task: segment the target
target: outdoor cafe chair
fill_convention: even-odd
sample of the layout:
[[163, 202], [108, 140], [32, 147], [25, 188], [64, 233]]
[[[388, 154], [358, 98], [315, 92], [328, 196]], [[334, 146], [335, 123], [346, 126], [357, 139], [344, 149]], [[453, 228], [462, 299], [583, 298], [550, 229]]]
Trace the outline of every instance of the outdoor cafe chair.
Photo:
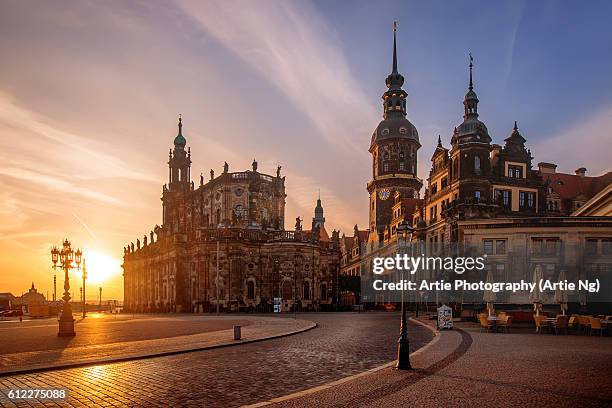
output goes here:
[[541, 323], [545, 322], [546, 318], [547, 317], [543, 315], [539, 315], [539, 316], [534, 314], [533, 316], [536, 328], [536, 333], [542, 333], [545, 326]]
[[491, 330], [492, 326], [492, 322], [487, 319], [486, 315], [482, 314], [478, 316], [479, 318], [480, 326], [480, 330], [481, 332], [484, 328], [488, 333]]
[[555, 320], [554, 325], [555, 334], [558, 334], [561, 330], [561, 332], [565, 332], [565, 334], [567, 334], [568, 324], [568, 317], [564, 315], [558, 315]]
[[508, 332], [509, 328], [511, 327], [512, 321], [512, 316], [508, 315], [504, 315], [500, 321], [498, 323], [498, 327], [506, 332]]
[[603, 335], [603, 329], [600, 321], [599, 318], [593, 317], [589, 317], [590, 325], [590, 330], [589, 334], [592, 335], [593, 330], [599, 330], [600, 336]]
[[579, 323], [585, 333], [590, 330], [590, 318], [589, 316], [585, 316], [579, 315], [578, 317]]

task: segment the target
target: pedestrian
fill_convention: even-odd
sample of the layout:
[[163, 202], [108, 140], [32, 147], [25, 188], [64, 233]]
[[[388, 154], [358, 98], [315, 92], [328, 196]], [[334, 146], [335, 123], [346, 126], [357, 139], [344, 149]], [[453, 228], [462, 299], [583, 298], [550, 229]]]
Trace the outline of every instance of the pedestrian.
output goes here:
[[19, 321], [22, 322], [23, 318], [22, 316], [19, 316]]

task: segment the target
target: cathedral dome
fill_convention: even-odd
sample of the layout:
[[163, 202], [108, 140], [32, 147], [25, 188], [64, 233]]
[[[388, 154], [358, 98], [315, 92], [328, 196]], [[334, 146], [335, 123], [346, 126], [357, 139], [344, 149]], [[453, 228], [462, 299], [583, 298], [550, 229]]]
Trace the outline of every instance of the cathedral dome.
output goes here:
[[372, 136], [372, 143], [387, 139], [396, 138], [412, 139], [419, 143], [419, 138], [417, 129], [409, 120], [404, 117], [391, 117], [381, 121], [375, 130]]

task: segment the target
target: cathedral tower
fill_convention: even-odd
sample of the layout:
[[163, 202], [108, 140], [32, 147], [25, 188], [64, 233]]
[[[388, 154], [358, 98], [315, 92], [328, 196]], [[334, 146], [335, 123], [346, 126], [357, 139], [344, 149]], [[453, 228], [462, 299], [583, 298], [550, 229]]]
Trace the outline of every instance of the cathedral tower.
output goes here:
[[392, 71], [387, 77], [385, 82], [388, 89], [382, 96], [383, 104], [383, 119], [373, 133], [369, 150], [372, 156], [372, 179], [366, 187], [370, 195], [369, 225], [370, 233], [378, 233], [371, 239], [380, 239], [392, 219], [393, 198], [398, 191], [403, 198], [415, 198], [422, 186], [422, 181], [416, 177], [417, 167], [417, 151], [421, 147], [417, 130], [413, 124], [406, 118], [406, 102], [407, 94], [402, 88], [405, 79], [398, 71], [397, 63], [396, 26], [394, 22], [393, 54]]
[[185, 152], [186, 140], [182, 133], [182, 120], [179, 116], [178, 129], [178, 133], [174, 140], [174, 149], [170, 149], [168, 162], [169, 170], [169, 180], [167, 185], [164, 185], [162, 198], [163, 208], [163, 222], [165, 230], [170, 233], [182, 230], [183, 225], [186, 220], [186, 216], [187, 208], [185, 208], [186, 198], [191, 190], [192, 184], [190, 178], [191, 154], [189, 149]]

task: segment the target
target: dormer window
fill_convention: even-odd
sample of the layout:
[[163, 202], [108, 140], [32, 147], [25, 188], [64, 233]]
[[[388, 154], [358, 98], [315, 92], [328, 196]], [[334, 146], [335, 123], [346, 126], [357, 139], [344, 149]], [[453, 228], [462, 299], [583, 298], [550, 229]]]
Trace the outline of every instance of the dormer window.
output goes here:
[[407, 134], [407, 128], [405, 127], [400, 127], [399, 132], [401, 134]]
[[389, 130], [388, 128], [384, 128], [381, 132], [382, 135], [385, 136], [389, 134]]

